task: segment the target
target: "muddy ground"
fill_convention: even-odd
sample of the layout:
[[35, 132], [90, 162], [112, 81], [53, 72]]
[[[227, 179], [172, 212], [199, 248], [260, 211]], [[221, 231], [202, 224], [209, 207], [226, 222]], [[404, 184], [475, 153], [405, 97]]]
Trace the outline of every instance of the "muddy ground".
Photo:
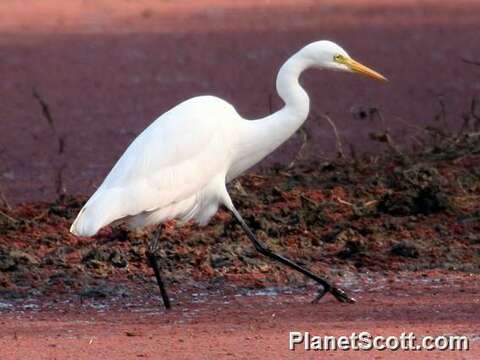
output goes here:
[[[403, 331], [424, 335], [466, 335], [470, 338], [471, 351], [434, 353], [439, 358], [475, 359], [479, 357], [480, 198], [480, 125], [478, 28], [480, 9], [478, 1], [363, 0], [359, 1], [158, 1], [45, 1], [1, 2], [0, 7], [1, 97], [0, 146], [0, 353], [2, 359], [223, 358], [315, 358], [326, 354], [288, 352], [288, 331], [298, 330], [320, 335], [347, 335], [365, 329], [376, 335], [398, 335]], [[341, 304], [328, 294], [317, 304], [310, 304], [318, 289], [312, 282], [258, 255], [229, 213], [221, 211], [206, 228], [166, 223], [157, 256], [174, 306], [169, 313], [163, 309], [152, 272], [145, 261], [145, 244], [154, 229], [133, 232], [121, 225], [104, 229], [94, 238], [79, 238], [67, 233], [74, 216], [133, 137], [156, 116], [187, 97], [203, 93], [219, 95], [234, 103], [242, 114], [250, 118], [262, 116], [280, 106], [272, 88], [277, 67], [297, 48], [318, 38], [330, 38], [343, 44], [357, 58], [386, 74], [391, 80], [388, 86], [340, 74], [306, 74], [303, 81], [312, 98], [313, 113], [304, 130], [266, 163], [229, 186], [233, 200], [257, 235], [272, 248], [335, 282], [358, 300], [356, 305]], [[431, 352], [330, 353], [334, 358], [430, 358]], [[339, 138], [323, 116], [326, 112], [338, 130]]]
[[[349, 74], [310, 71], [301, 79], [311, 98], [312, 110], [318, 114], [328, 113], [335, 123], [349, 153], [352, 146], [357, 153], [381, 151], [381, 146], [368, 140], [371, 132], [389, 128], [402, 145], [411, 148], [419, 126], [430, 124], [437, 115], [445, 113], [444, 127], [457, 130], [461, 127], [463, 114], [480, 90], [480, 67], [470, 62], [480, 61], [478, 42], [478, 25], [480, 21], [480, 3], [476, 0], [330, 0], [227, 1], [223, 0], [153, 1], [101, 0], [96, 1], [25, 0], [0, 2], [0, 75], [0, 186], [12, 202], [56, 199], [59, 177], [70, 194], [91, 194], [133, 138], [155, 118], [184, 99], [201, 94], [213, 94], [229, 100], [245, 118], [258, 118], [280, 108], [281, 103], [275, 92], [275, 77], [280, 65], [295, 51], [309, 42], [321, 39], [331, 39], [345, 47], [353, 57], [381, 72], [391, 80], [386, 84]], [[308, 150], [310, 158], [330, 158], [334, 151], [335, 141], [327, 121], [309, 121], [305, 124], [312, 136]], [[301, 136], [296, 136], [264, 164], [291, 161], [301, 141]], [[371, 108], [380, 109], [385, 122], [369, 114]], [[47, 105], [51, 118], [45, 117], [42, 105]]]
[[[316, 289], [311, 286], [246, 289], [200, 284], [185, 291], [175, 288], [175, 307], [168, 313], [158, 306], [159, 296], [146, 295], [82, 300], [78, 297], [58, 297], [49, 301], [19, 300], [2, 312], [0, 332], [0, 342], [3, 359], [142, 359], [290, 359], [323, 357], [347, 359], [357, 358], [370, 359], [428, 359], [433, 356], [440, 359], [477, 359], [479, 354], [478, 275], [435, 271], [394, 273], [387, 281], [384, 277], [373, 278], [366, 274], [345, 277], [344, 282], [360, 301], [355, 305], [343, 305], [330, 298], [323, 300], [321, 304], [309, 304]], [[337, 351], [330, 353], [304, 352], [301, 348], [294, 352], [288, 351], [288, 332], [296, 330], [318, 335], [349, 335], [353, 332], [368, 331], [373, 335], [398, 335], [402, 332], [413, 332], [417, 335], [467, 335], [471, 340], [471, 350], [467, 352], [430, 352], [426, 351], [368, 352]]]
[[[287, 352], [288, 330], [307, 329], [324, 334], [348, 334], [355, 329], [368, 329], [380, 335], [414, 331], [420, 336], [453, 334], [470, 336], [472, 349], [469, 353], [440, 354], [446, 358], [475, 358], [478, 354], [478, 283], [480, 268], [479, 206], [480, 146], [476, 120], [473, 116], [463, 133], [445, 135], [436, 128], [425, 129], [422, 148], [412, 153], [400, 152], [389, 140], [389, 134], [377, 134], [386, 148], [384, 156], [336, 159], [312, 164], [299, 157], [290, 167], [281, 166], [244, 176], [229, 187], [232, 197], [249, 224], [271, 248], [326, 276], [358, 299], [358, 305], [342, 305], [328, 295], [317, 304], [309, 304], [316, 294], [315, 286], [302, 276], [269, 261], [258, 254], [229, 214], [221, 211], [207, 228], [167, 223], [160, 238], [161, 244], [157, 257], [171, 293], [174, 310], [168, 314], [163, 310], [152, 272], [145, 262], [145, 243], [152, 235], [152, 229], [131, 231], [121, 225], [104, 229], [94, 239], [74, 237], [67, 229], [86, 198], [63, 195], [54, 203], [42, 202], [3, 207], [0, 213], [0, 283], [2, 322], [0, 340], [11, 357], [27, 358], [33, 349], [44, 348], [44, 358], [77, 356], [88, 358], [93, 352], [105, 357], [127, 353], [129, 357], [194, 357], [200, 351], [203, 357], [264, 358], [264, 351], [272, 351], [271, 358], [287, 358], [296, 354]], [[408, 353], [394, 353], [395, 357], [408, 358]]]

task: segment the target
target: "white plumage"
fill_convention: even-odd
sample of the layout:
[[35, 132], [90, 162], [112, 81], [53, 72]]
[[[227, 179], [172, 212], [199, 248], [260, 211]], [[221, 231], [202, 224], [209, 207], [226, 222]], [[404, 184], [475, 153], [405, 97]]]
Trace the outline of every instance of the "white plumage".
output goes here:
[[188, 220], [193, 219], [204, 226], [222, 204], [234, 212], [234, 207], [224, 185], [261, 160], [291, 136], [302, 124], [308, 116], [309, 102], [307, 94], [298, 83], [298, 79], [303, 70], [310, 67], [326, 68], [335, 70], [360, 72], [378, 78], [384, 78], [351, 59], [343, 49], [330, 41], [319, 41], [306, 46], [289, 59], [280, 69], [277, 79], [277, 90], [285, 105], [281, 110], [262, 119], [251, 121], [243, 119], [230, 104], [219, 98], [211, 96], [201, 96], [184, 101], [158, 118], [133, 141], [115, 165], [101, 185], [80, 211], [70, 230], [74, 234], [82, 236], [93, 236], [103, 227], [118, 220], [124, 219], [133, 227], [157, 224], [170, 219]]
[[[233, 126], [228, 126], [241, 121], [233, 107], [221, 99], [209, 96], [203, 96], [187, 100], [161, 116], [142, 132], [130, 145], [95, 193], [89, 200], [79, 214], [71, 229], [74, 233], [85, 236], [92, 236], [102, 227], [116, 220], [129, 217], [128, 221], [135, 227], [156, 223], [172, 218], [179, 218], [183, 220], [196, 219], [205, 224], [209, 217], [204, 212], [211, 213], [220, 199], [214, 199], [212, 184], [218, 185], [225, 177], [231, 158], [231, 145], [223, 140], [234, 137]], [[229, 119], [224, 122], [219, 119]]]

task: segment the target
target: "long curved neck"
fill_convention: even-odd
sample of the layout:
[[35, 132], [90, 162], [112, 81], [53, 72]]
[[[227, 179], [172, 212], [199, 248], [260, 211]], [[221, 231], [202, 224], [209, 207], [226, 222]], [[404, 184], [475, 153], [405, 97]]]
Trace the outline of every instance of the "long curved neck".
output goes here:
[[[270, 126], [281, 127], [285, 130], [291, 130], [287, 138], [293, 134], [303, 123], [308, 116], [309, 108], [309, 99], [308, 95], [299, 83], [299, 78], [302, 72], [310, 66], [310, 63], [303, 57], [301, 51], [287, 60], [281, 67], [277, 76], [276, 84], [276, 88], [279, 95], [284, 102], [284, 107], [280, 110], [271, 115], [259, 120], [263, 122], [265, 126]], [[294, 126], [293, 130], [290, 126]]]
[[276, 83], [276, 89], [284, 104], [283, 108], [267, 117], [256, 120], [252, 123], [255, 129], [258, 146], [266, 150], [267, 154], [271, 152], [293, 135], [304, 122], [308, 116], [310, 103], [308, 95], [299, 83], [299, 78], [302, 72], [308, 68], [310, 64], [304, 57], [300, 51], [283, 64], [278, 73]]
[[299, 127], [303, 124], [307, 117], [309, 112], [309, 98], [306, 92], [299, 84], [299, 77], [304, 70], [311, 66], [311, 62], [300, 51], [287, 60], [280, 69], [277, 77], [276, 86], [278, 94], [284, 102], [283, 108], [276, 112], [261, 119], [250, 121], [246, 121], [246, 131], [238, 142], [241, 149], [239, 158], [236, 159], [237, 164], [235, 174], [242, 172], [255, 164], [272, 152], [294, 134]]

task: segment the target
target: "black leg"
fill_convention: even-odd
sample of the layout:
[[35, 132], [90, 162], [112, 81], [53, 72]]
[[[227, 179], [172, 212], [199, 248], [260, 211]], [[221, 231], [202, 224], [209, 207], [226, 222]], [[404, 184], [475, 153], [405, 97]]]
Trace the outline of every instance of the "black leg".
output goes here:
[[159, 238], [161, 230], [161, 224], [158, 229], [154, 233], [148, 244], [146, 254], [149, 264], [152, 268], [154, 272], [160, 291], [163, 301], [164, 305], [167, 310], [171, 308], [170, 301], [163, 282], [161, 278], [157, 260], [156, 255], [158, 251], [159, 247]]
[[320, 300], [326, 292], [330, 292], [338, 301], [346, 303], [353, 303], [357, 301], [353, 298], [349, 297], [343, 290], [333, 286], [327, 281], [314, 274], [308, 270], [285, 257], [277, 254], [270, 250], [266, 245], [259, 241], [238, 212], [234, 208], [232, 211], [235, 217], [240, 224], [247, 235], [254, 245], [257, 251], [270, 258], [278, 261], [292, 268], [319, 283], [323, 287], [323, 291], [321, 291], [314, 301], [316, 302]]

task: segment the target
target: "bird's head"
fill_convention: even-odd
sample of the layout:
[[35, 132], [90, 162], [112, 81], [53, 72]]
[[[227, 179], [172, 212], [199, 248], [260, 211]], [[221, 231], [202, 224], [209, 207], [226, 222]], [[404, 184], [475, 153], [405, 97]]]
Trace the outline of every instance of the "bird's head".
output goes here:
[[301, 51], [302, 55], [311, 62], [312, 66], [323, 69], [327, 69], [341, 71], [353, 72], [368, 76], [376, 79], [385, 81], [387, 80], [384, 76], [373, 70], [352, 59], [344, 49], [338, 45], [328, 40], [323, 40], [314, 42], [304, 47]]

